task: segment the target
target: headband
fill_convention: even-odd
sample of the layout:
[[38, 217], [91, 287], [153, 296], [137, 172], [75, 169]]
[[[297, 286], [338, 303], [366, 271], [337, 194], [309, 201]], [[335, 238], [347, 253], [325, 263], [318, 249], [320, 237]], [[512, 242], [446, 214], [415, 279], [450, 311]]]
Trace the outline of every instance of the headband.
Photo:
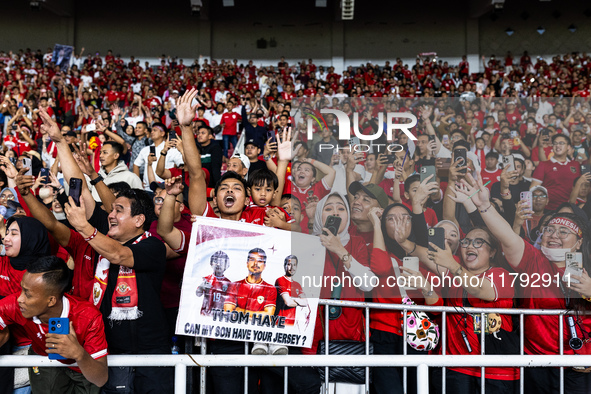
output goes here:
[[556, 224], [559, 225], [564, 226], [572, 230], [580, 237], [582, 237], [582, 232], [578, 225], [574, 222], [566, 218], [560, 217], [558, 217], [553, 219], [547, 224], [550, 225]]

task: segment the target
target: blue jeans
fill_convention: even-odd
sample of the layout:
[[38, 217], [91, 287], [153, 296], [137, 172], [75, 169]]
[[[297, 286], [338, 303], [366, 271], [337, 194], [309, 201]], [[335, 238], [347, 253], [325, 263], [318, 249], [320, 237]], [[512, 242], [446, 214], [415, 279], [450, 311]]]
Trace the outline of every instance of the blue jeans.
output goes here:
[[237, 135], [223, 135], [223, 155], [228, 158], [228, 154], [229, 144], [231, 143], [235, 150], [237, 142]]

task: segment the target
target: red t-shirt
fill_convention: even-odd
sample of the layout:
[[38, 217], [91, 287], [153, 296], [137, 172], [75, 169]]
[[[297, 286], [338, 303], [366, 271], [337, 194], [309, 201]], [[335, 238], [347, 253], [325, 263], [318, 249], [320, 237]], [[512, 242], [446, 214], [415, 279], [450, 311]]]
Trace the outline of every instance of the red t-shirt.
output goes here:
[[548, 210], [554, 210], [561, 204], [569, 201], [571, 191], [572, 191], [574, 179], [580, 175], [580, 163], [575, 160], [561, 163], [553, 159], [539, 163], [532, 176], [533, 179], [539, 181], [548, 190], [549, 196]]
[[[530, 278], [530, 286], [522, 288], [523, 299], [522, 307], [528, 309], [557, 309], [564, 310], [566, 306], [564, 295], [555, 279], [561, 280], [565, 269], [559, 268], [545, 257], [542, 252], [525, 241], [525, 246], [523, 256], [519, 264], [515, 269], [519, 272], [527, 273]], [[524, 329], [525, 335], [524, 348], [525, 354], [542, 354], [546, 355], [559, 354], [559, 316], [535, 315], [524, 315]], [[591, 316], [579, 315], [580, 323], [575, 325], [579, 339], [584, 337], [579, 329], [583, 328], [586, 332], [591, 331]], [[563, 327], [564, 354], [572, 354], [576, 353], [567, 345], [570, 338], [570, 332], [565, 319]], [[537, 283], [537, 288], [531, 279], [535, 275], [541, 277], [546, 274], [552, 278], [552, 285], [544, 286]]]
[[248, 283], [246, 278], [240, 281], [232, 283], [226, 299], [225, 304], [229, 304], [248, 312], [262, 312], [267, 307], [275, 307], [276, 305], [277, 292], [274, 286], [273, 286], [261, 279], [258, 283]]
[[4, 297], [21, 291], [21, 281], [24, 274], [25, 270], [20, 271], [12, 267], [9, 257], [5, 256], [0, 256], [0, 296]]
[[[72, 322], [78, 341], [94, 360], [104, 357], [108, 354], [102, 315], [91, 303], [69, 295], [64, 295], [62, 299], [63, 307], [61, 317], [66, 317]], [[32, 347], [35, 353], [42, 356], [47, 356], [46, 350], [45, 337], [49, 329], [47, 324], [43, 324], [36, 316], [31, 319], [25, 319], [20, 311], [18, 300], [19, 292], [0, 300], [0, 330], [12, 324], [21, 326], [28, 337], [32, 342]], [[72, 364], [75, 360], [57, 360], [64, 364]], [[78, 367], [69, 367], [74, 371], [81, 372]]]
[[489, 180], [491, 183], [486, 186], [488, 189], [490, 191], [493, 184], [500, 181], [500, 176], [502, 171], [501, 169], [497, 169], [497, 170], [493, 172], [489, 172], [486, 168], [482, 168], [481, 175], [483, 183], [486, 184]]
[[220, 123], [223, 124], [223, 130], [222, 135], [237, 135], [237, 122], [241, 121], [241, 117], [238, 113], [232, 112], [225, 112], [222, 116]]
[[210, 316], [213, 309], [224, 310], [224, 304], [228, 297], [228, 290], [231, 289], [232, 282], [224, 276], [218, 277], [213, 274], [211, 274], [203, 278], [204, 281], [208, 281], [211, 285], [211, 288], [203, 294], [203, 301], [201, 311], [201, 315]]
[[[451, 355], [461, 355], [472, 354], [477, 355], [481, 353], [480, 342], [480, 333], [474, 332], [474, 323], [472, 314], [456, 313], [447, 313], [447, 320], [448, 337], [447, 346], [447, 353]], [[494, 301], [485, 301], [468, 294], [467, 298], [470, 305], [477, 308], [513, 308], [514, 289], [510, 285], [513, 279], [505, 269], [498, 267], [494, 267], [476, 276], [480, 278], [484, 277], [490, 279], [495, 291], [496, 297]], [[485, 371], [486, 379], [509, 380], [519, 379], [519, 368], [500, 368], [488, 367]], [[451, 281], [453, 287], [445, 289], [446, 306], [453, 306], [458, 310], [463, 309], [463, 287], [454, 286]], [[451, 369], [472, 376], [481, 377], [481, 369], [477, 367], [456, 367]], [[510, 315], [501, 315], [502, 323], [501, 328], [509, 332], [513, 330], [513, 323]], [[472, 349], [470, 354], [460, 331], [464, 331]], [[448, 271], [446, 275], [452, 278]]]
[[[533, 147], [531, 153], [531, 160], [534, 162], [536, 162], [540, 161], [539, 154], [539, 148], [537, 147]], [[552, 155], [551, 156], [552, 150], [552, 146], [547, 147], [543, 148], [546, 156], [549, 159]]]
[[96, 252], [84, 238], [76, 231], [70, 229], [70, 237], [69, 242], [65, 249], [71, 256], [75, 264], [75, 268], [73, 273], [72, 288], [72, 293], [85, 300], [91, 300], [92, 292], [94, 281]]
[[308, 233], [308, 224], [309, 220], [305, 212], [305, 206], [307, 205], [307, 201], [308, 197], [312, 196], [316, 196], [320, 200], [324, 197], [330, 193], [331, 189], [327, 185], [323, 178], [321, 181], [317, 182], [305, 189], [301, 189], [292, 182], [291, 192], [292, 196], [297, 197], [300, 202], [302, 206], [302, 220], [300, 224], [303, 233]]
[[[276, 280], [275, 285], [279, 297], [281, 297], [285, 294], [293, 298], [299, 298], [303, 295], [303, 291], [301, 285], [297, 282], [292, 280], [291, 277], [282, 276]], [[290, 307], [286, 305], [282, 302], [278, 302], [281, 307], [276, 312], [277, 315], [286, 317], [285, 322], [288, 325], [294, 325], [295, 323], [296, 311], [297, 307]]]

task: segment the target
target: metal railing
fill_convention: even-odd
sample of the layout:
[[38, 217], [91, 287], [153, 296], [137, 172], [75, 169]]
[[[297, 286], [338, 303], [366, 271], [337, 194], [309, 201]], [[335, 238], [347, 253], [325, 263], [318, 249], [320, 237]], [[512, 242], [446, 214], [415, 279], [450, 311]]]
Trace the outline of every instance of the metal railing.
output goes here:
[[[201, 367], [200, 391], [205, 394], [205, 367], [285, 367], [284, 392], [287, 393], [287, 367], [366, 367], [366, 393], [369, 389], [369, 367], [403, 367], [405, 372], [403, 382], [405, 393], [407, 388], [406, 369], [410, 367], [417, 367], [417, 388], [419, 394], [429, 394], [429, 368], [466, 367], [481, 367], [481, 392], [485, 393], [485, 380], [484, 367], [520, 367], [520, 393], [524, 393], [523, 367], [561, 367], [560, 380], [560, 393], [564, 394], [564, 371], [562, 367], [591, 367], [591, 355], [563, 355], [564, 337], [559, 336], [560, 355], [524, 355], [523, 349], [524, 337], [523, 319], [525, 315], [564, 315], [568, 312], [564, 310], [480, 308], [463, 308], [459, 311], [453, 307], [439, 307], [415, 305], [386, 304], [333, 300], [320, 300], [319, 304], [361, 308], [365, 309], [367, 333], [369, 330], [369, 309], [398, 310], [403, 312], [405, 317], [408, 310], [417, 310], [442, 313], [441, 339], [442, 355], [407, 355], [404, 345], [402, 358], [389, 355], [311, 355], [269, 356], [249, 355], [247, 343], [244, 355], [217, 355], [205, 354], [205, 341], [201, 345], [201, 354], [181, 355], [108, 355], [108, 366], [163, 367], [175, 367], [175, 394], [187, 393], [187, 367]], [[495, 313], [520, 316], [520, 355], [484, 355], [484, 330], [481, 330], [482, 347], [480, 355], [445, 355], [447, 341], [446, 322], [447, 313], [463, 313], [480, 314], [483, 322], [485, 313]], [[65, 367], [62, 363], [40, 356], [8, 356], [0, 356], [0, 367]], [[563, 319], [559, 319], [559, 333], [563, 332]], [[328, 390], [328, 373], [325, 373], [325, 390]], [[442, 376], [443, 393], [445, 393], [445, 372]], [[366, 353], [369, 349], [369, 336], [366, 335]], [[245, 393], [247, 389], [248, 374], [245, 373]]]

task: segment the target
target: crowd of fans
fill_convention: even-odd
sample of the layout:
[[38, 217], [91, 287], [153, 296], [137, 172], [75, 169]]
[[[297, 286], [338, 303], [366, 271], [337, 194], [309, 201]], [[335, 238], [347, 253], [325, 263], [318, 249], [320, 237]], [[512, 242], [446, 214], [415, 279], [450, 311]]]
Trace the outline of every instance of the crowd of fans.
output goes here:
[[[551, 62], [524, 53], [518, 61], [508, 52], [504, 60], [482, 58], [484, 73], [472, 73], [465, 57], [458, 65], [423, 56], [410, 66], [400, 61], [349, 67], [341, 73], [307, 62], [266, 66], [200, 59], [187, 66], [182, 60], [163, 56], [158, 66], [125, 60], [109, 51], [106, 56], [75, 54], [67, 71], [53, 65], [51, 52], [0, 53], [0, 123], [3, 133], [0, 173], [3, 252], [0, 261], [0, 339], [5, 354], [60, 354], [78, 367], [29, 369], [28, 375], [4, 368], [0, 392], [44, 393], [67, 392], [117, 392], [122, 385], [138, 393], [173, 392], [173, 370], [166, 368], [107, 369], [106, 354], [170, 354], [179, 304], [180, 289], [191, 230], [191, 214], [247, 222], [319, 236], [326, 249], [325, 276], [378, 277], [378, 286], [344, 286], [337, 295], [324, 288], [320, 297], [400, 304], [406, 292], [386, 284], [387, 277], [414, 276], [425, 280], [407, 295], [419, 304], [456, 307], [458, 314], [447, 314], [447, 354], [480, 354], [480, 327], [464, 307], [568, 309], [560, 334], [558, 316], [525, 316], [525, 354], [559, 354], [562, 334], [565, 354], [590, 354], [591, 320], [586, 314], [591, 298], [589, 221], [591, 217], [589, 147], [591, 119], [589, 96], [590, 57], [576, 53], [553, 57]], [[363, 341], [369, 334], [374, 354], [402, 354], [406, 343], [401, 312], [372, 309], [367, 334], [363, 309], [343, 308], [329, 323], [329, 339]], [[519, 332], [518, 322], [509, 315], [488, 315], [500, 329], [487, 331], [486, 353], [520, 354], [503, 336]], [[244, 371], [240, 368], [208, 368], [208, 386], [216, 393], [244, 391]], [[551, 393], [559, 392], [559, 369], [527, 368], [524, 373], [526, 392]], [[387, 112], [412, 113], [419, 119], [412, 136], [397, 129], [391, 140], [370, 137], [385, 126], [379, 120]], [[248, 368], [250, 391], [283, 392], [283, 368]], [[486, 389], [492, 392], [518, 392], [520, 368], [486, 368]], [[288, 383], [293, 392], [318, 393], [322, 382], [315, 368], [289, 368]], [[477, 391], [480, 387], [481, 369], [447, 368], [447, 390]], [[402, 368], [372, 368], [372, 391], [402, 392]], [[565, 391], [586, 394], [591, 388], [589, 369], [565, 368]], [[312, 349], [259, 347], [257, 354], [315, 354], [324, 334], [320, 307]], [[350, 139], [340, 139], [337, 116], [320, 111], [324, 108], [340, 110], [358, 123]], [[216, 340], [207, 345], [211, 354], [244, 354], [244, 343]], [[568, 253], [580, 253], [583, 270], [569, 282], [562, 281]], [[49, 334], [49, 318], [70, 317], [69, 335]], [[462, 277], [461, 286], [432, 286], [433, 277]], [[428, 234], [431, 228], [443, 228], [444, 244], [434, 245]], [[404, 257], [419, 257], [419, 271], [403, 267]], [[324, 226], [329, 216], [340, 216], [340, 226], [332, 232]], [[441, 391], [441, 370], [433, 371], [432, 392]], [[416, 370], [408, 368], [409, 393], [416, 391]], [[357, 385], [337, 383], [337, 392], [357, 392]], [[407, 354], [427, 354], [408, 346]], [[239, 150], [238, 137], [243, 134], [244, 148]], [[569, 346], [574, 336], [583, 346]], [[441, 354], [441, 345], [430, 353]]]

